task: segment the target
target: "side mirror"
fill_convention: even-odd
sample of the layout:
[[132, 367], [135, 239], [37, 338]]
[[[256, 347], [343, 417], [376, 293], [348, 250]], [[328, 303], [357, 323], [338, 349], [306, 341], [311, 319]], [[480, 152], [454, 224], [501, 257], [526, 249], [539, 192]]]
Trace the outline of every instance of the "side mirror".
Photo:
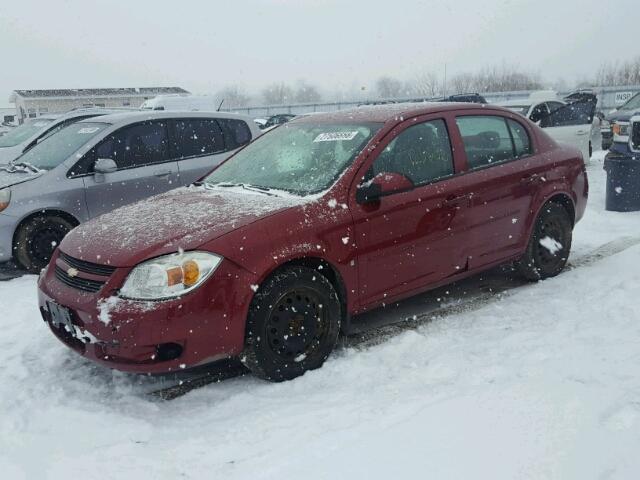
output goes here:
[[117, 165], [113, 159], [107, 158], [103, 158], [97, 160], [94, 165], [94, 172], [100, 174], [105, 174], [112, 173], [117, 171]]
[[356, 192], [356, 199], [357, 203], [362, 204], [370, 203], [378, 201], [380, 197], [410, 190], [414, 188], [413, 182], [403, 175], [398, 173], [382, 172], [369, 181], [358, 186]]

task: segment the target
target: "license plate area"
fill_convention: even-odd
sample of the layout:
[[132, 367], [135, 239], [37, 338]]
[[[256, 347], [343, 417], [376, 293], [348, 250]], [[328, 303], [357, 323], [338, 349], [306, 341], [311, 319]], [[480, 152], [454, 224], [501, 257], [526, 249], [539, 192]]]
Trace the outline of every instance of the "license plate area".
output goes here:
[[71, 313], [69, 309], [58, 304], [54, 302], [48, 301], [46, 303], [50, 316], [51, 322], [54, 326], [63, 327], [70, 333], [74, 332], [74, 330], [71, 317]]

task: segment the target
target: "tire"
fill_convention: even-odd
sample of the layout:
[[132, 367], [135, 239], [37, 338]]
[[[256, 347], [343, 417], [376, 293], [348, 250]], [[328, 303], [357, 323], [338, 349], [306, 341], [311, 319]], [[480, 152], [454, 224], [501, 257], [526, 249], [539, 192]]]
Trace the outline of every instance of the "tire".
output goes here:
[[37, 273], [47, 265], [55, 249], [60, 243], [64, 237], [76, 225], [65, 218], [57, 215], [35, 216], [19, 226], [14, 237], [14, 244], [13, 246], [14, 258], [19, 267], [32, 273]]
[[571, 249], [573, 223], [568, 212], [563, 206], [556, 203], [550, 202], [543, 207], [536, 220], [533, 231], [524, 255], [516, 264], [516, 268], [523, 277], [530, 281], [536, 281], [556, 276], [564, 269]]
[[267, 279], [254, 296], [248, 314], [245, 339], [245, 349], [241, 357], [242, 362], [257, 376], [266, 380], [278, 382], [292, 379], [301, 375], [307, 371], [319, 368], [331, 353], [337, 341], [342, 317], [342, 305], [334, 288], [327, 278], [314, 269], [298, 266], [283, 269]]

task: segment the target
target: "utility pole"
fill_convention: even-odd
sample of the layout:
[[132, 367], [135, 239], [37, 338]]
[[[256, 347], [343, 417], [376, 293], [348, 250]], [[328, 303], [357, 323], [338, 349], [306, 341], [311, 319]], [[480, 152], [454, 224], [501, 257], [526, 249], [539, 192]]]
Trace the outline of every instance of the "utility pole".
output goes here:
[[444, 86], [443, 84], [444, 95], [445, 99], [447, 96], [447, 65], [445, 62], [444, 67]]

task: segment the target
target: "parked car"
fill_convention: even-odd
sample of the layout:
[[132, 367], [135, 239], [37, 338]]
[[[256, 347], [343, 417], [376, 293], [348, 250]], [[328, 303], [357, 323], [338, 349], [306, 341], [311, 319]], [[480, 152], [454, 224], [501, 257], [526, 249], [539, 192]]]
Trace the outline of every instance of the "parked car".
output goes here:
[[601, 124], [602, 146], [602, 150], [608, 150], [612, 145], [614, 141], [614, 127], [617, 122], [619, 124], [619, 128], [629, 123], [630, 119], [635, 115], [640, 115], [640, 93], [638, 93], [617, 109], [610, 112], [605, 116]]
[[357, 105], [359, 106], [382, 105], [390, 104], [407, 103], [445, 102], [476, 103], [483, 104], [487, 103], [486, 99], [481, 95], [477, 93], [462, 93], [440, 97], [425, 97], [396, 100], [384, 100], [364, 102]]
[[112, 212], [77, 227], [63, 241], [39, 279], [39, 304], [43, 317], [59, 340], [86, 357], [109, 367], [132, 372], [157, 373], [192, 367], [236, 355], [257, 375], [272, 381], [288, 380], [321, 365], [333, 349], [341, 327], [347, 328], [353, 315], [513, 261], [523, 276], [533, 281], [559, 274], [570, 252], [573, 225], [584, 215], [588, 185], [582, 154], [573, 147], [559, 144], [534, 124], [507, 109], [485, 105], [431, 103], [364, 108], [299, 118], [271, 131], [235, 154], [199, 183]]
[[597, 100], [595, 95], [584, 92], [571, 96], [565, 97], [564, 101], [551, 94], [534, 92], [528, 99], [514, 100], [498, 103], [498, 104], [524, 116], [540, 126], [555, 140], [573, 145], [582, 152], [584, 159], [588, 162], [591, 156], [593, 149], [591, 141], [592, 126]]
[[64, 114], [56, 115], [45, 115], [29, 120], [17, 127], [13, 128], [4, 135], [0, 137], [0, 165], [5, 164], [13, 160], [40, 141], [50, 135], [58, 131], [68, 125], [84, 119], [122, 111], [128, 109], [111, 109], [94, 107], [73, 110]]
[[267, 119], [265, 123], [260, 127], [263, 129], [268, 129], [272, 127], [286, 123], [297, 116], [293, 114], [278, 114], [272, 116]]
[[260, 134], [259, 128], [248, 118], [232, 114], [130, 112], [88, 119], [67, 126], [31, 148], [12, 163], [0, 170], [0, 261], [12, 258], [24, 269], [36, 272], [46, 265], [53, 251], [67, 232], [80, 223], [125, 204], [196, 181], [236, 150]]
[[175, 111], [193, 111], [214, 112], [219, 110], [222, 100], [215, 97], [204, 95], [180, 94], [163, 94], [147, 100], [141, 105], [141, 109], [146, 110]]
[[620, 120], [616, 120], [613, 126], [613, 133], [612, 143], [608, 152], [606, 158], [614, 158], [618, 159], [623, 158], [635, 160], [640, 160], [640, 112], [636, 115], [632, 116], [626, 121]]

